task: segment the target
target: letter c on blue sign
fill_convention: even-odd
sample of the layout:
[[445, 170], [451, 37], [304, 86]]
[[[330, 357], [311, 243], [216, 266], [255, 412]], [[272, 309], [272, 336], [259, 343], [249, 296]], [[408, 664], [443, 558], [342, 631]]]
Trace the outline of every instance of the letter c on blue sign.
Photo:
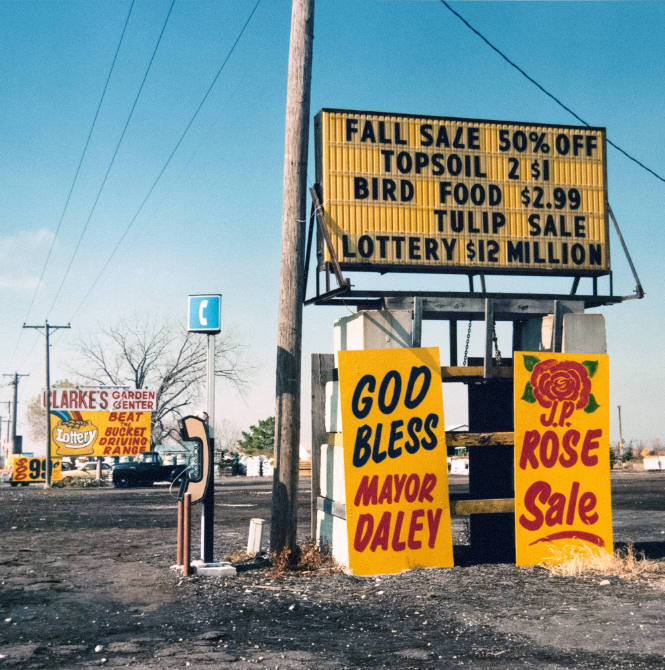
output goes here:
[[203, 315], [206, 309], [209, 301], [205, 299], [200, 302], [199, 307], [199, 322], [201, 326], [207, 326], [208, 324], [207, 318]]

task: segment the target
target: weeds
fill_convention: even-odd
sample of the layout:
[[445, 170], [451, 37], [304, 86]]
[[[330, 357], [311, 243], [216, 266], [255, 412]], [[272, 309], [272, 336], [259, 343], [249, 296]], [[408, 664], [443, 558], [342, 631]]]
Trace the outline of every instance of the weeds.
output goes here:
[[91, 488], [102, 487], [106, 485], [105, 480], [97, 480], [90, 477], [79, 477], [63, 476], [61, 480], [52, 482], [52, 487], [57, 488]]
[[646, 559], [642, 552], [636, 552], [632, 543], [610, 554], [604, 551], [595, 551], [588, 547], [576, 547], [565, 554], [553, 554], [552, 558], [540, 565], [552, 576], [573, 577], [591, 576], [608, 577], [614, 577], [624, 580], [644, 579], [657, 580], [651, 585], [665, 591], [665, 562]]
[[308, 538], [302, 546], [297, 546], [294, 553], [286, 546], [280, 553], [274, 552], [271, 556], [271, 564], [270, 575], [274, 578], [281, 577], [288, 573], [310, 574], [323, 571], [329, 573], [341, 571], [339, 567], [334, 560], [328, 548], [320, 546], [314, 538]]
[[256, 555], [243, 552], [232, 552], [225, 556], [225, 560], [231, 563], [245, 563], [256, 559]]

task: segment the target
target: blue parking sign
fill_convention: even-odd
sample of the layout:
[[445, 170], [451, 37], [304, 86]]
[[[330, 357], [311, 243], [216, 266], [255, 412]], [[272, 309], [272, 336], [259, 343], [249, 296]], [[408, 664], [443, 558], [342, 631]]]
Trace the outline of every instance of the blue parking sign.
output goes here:
[[220, 333], [221, 328], [221, 294], [210, 294], [206, 295], [192, 295], [188, 296], [188, 332]]

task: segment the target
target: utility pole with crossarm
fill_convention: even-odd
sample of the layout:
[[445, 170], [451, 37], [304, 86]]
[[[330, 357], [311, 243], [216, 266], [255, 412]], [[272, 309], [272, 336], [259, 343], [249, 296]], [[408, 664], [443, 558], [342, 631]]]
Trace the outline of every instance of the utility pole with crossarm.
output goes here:
[[9, 383], [14, 387], [13, 395], [12, 418], [11, 420], [12, 424], [12, 454], [17, 454], [21, 453], [21, 449], [18, 444], [17, 433], [17, 410], [18, 386], [20, 377], [29, 376], [28, 374], [21, 374], [17, 372], [13, 374], [6, 374], [3, 376], [12, 377], [13, 381]]
[[23, 324], [23, 328], [37, 329], [39, 330], [43, 329], [45, 337], [45, 357], [46, 379], [46, 455], [45, 483], [44, 488], [50, 488], [51, 484], [52, 465], [51, 460], [51, 432], [50, 411], [51, 407], [50, 386], [50, 332], [54, 330], [71, 328], [70, 324], [59, 326], [55, 326], [49, 323], [46, 319], [44, 325], [29, 325]]

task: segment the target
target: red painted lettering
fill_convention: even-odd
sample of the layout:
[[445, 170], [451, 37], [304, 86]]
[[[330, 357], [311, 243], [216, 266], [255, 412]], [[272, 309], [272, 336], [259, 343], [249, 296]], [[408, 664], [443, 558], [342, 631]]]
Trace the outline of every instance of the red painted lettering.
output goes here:
[[368, 544], [372, 536], [374, 523], [373, 514], [361, 514], [358, 519], [354, 541], [354, 549], [359, 552], [364, 551]]
[[583, 464], [591, 467], [598, 463], [598, 455], [590, 455], [589, 452], [598, 448], [599, 446], [597, 439], [602, 436], [602, 429], [595, 429], [587, 432], [585, 436], [580, 457]]
[[418, 498], [418, 502], [423, 502], [426, 500], [433, 503], [433, 498], [431, 494], [436, 485], [437, 481], [436, 475], [433, 473], [426, 473], [423, 478], [422, 484]]
[[370, 549], [373, 553], [380, 546], [384, 551], [388, 550], [390, 531], [391, 512], [387, 511], [383, 513], [383, 514], [377, 526], [376, 532], [371, 544]]
[[408, 547], [413, 550], [420, 549], [422, 545], [421, 541], [415, 539], [415, 534], [423, 529], [423, 523], [419, 519], [425, 515], [425, 510], [419, 509], [421, 510], [414, 510], [412, 513], [408, 537]]
[[526, 469], [528, 463], [533, 469], [537, 469], [539, 463], [535, 454], [535, 450], [540, 440], [540, 436], [538, 430], [525, 431], [519, 463], [521, 469]]
[[366, 474], [361, 480], [354, 501], [354, 506], [376, 504], [377, 502], [378, 475], [374, 475], [371, 479]]
[[394, 532], [392, 540], [391, 545], [393, 551], [402, 551], [406, 548], [406, 543], [400, 539], [404, 516], [404, 511], [401, 510], [397, 512]]

